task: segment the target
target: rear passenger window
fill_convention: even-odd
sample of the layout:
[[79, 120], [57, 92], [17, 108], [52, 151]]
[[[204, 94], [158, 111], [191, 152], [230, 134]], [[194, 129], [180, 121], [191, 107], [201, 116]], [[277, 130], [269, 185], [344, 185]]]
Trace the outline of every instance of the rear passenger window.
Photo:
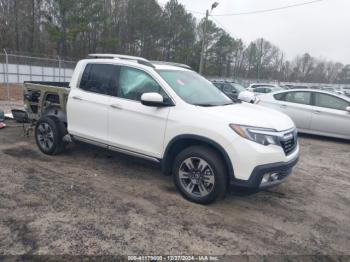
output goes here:
[[119, 67], [114, 65], [104, 64], [88, 64], [85, 69], [81, 79], [80, 88], [86, 91], [107, 95], [115, 95], [117, 91], [118, 85], [119, 71]]
[[283, 99], [287, 102], [302, 104], [309, 105], [311, 104], [311, 93], [309, 92], [290, 92], [285, 95], [285, 99]]
[[346, 110], [346, 106], [347, 108], [349, 105], [349, 103], [344, 100], [331, 95], [323, 94], [318, 93], [317, 95], [316, 93], [316, 106], [321, 107], [333, 109], [342, 110]]

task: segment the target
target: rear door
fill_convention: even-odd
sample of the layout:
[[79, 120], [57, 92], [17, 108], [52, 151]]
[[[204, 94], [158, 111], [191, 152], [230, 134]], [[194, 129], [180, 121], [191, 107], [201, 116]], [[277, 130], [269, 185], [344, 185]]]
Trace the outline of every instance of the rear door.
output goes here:
[[279, 110], [291, 117], [295, 124], [297, 128], [306, 130], [310, 129], [310, 125], [311, 121], [313, 107], [311, 104], [311, 99], [312, 97], [311, 92], [305, 91], [290, 91], [292, 92], [287, 92], [282, 95], [275, 95], [275, 98], [278, 99], [278, 104]]
[[125, 66], [120, 66], [120, 72], [117, 93], [110, 101], [109, 114], [109, 128], [108, 137], [111, 145], [119, 148], [153, 157], [160, 158], [163, 150], [163, 144], [168, 115], [170, 110], [170, 107], [149, 107], [140, 103], [142, 93], [156, 92], [161, 94], [165, 100], [170, 99], [157, 81], [148, 73], [142, 70], [133, 67]]
[[116, 82], [118, 73], [118, 69], [115, 65], [109, 64], [104, 64], [94, 63], [92, 64], [87, 64], [84, 71], [78, 87], [71, 90], [69, 96], [67, 108], [68, 116], [68, 130], [73, 135], [103, 143], [108, 143], [108, 112], [110, 104], [110, 100], [112, 93], [116, 88]]
[[318, 93], [314, 93], [315, 97], [315, 105], [312, 114], [311, 128], [312, 130], [326, 134], [332, 134], [338, 136], [346, 137], [350, 137], [350, 113], [346, 111], [346, 107], [350, 106], [350, 103], [345, 100], [330, 94]]

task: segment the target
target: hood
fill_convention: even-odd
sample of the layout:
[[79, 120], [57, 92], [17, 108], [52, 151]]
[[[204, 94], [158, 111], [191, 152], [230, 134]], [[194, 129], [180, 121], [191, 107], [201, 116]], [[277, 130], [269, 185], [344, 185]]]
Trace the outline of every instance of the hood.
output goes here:
[[204, 113], [222, 121], [227, 122], [227, 124], [234, 124], [250, 126], [274, 129], [278, 131], [282, 131], [296, 127], [290, 117], [285, 114], [278, 111], [261, 106], [247, 103], [237, 103], [232, 105], [212, 107], [201, 107], [200, 109]]

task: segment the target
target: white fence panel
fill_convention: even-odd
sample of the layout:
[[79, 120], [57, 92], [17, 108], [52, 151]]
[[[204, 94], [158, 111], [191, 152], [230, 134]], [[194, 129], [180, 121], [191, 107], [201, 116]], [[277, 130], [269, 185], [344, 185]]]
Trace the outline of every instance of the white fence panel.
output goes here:
[[[50, 67], [33, 66], [27, 65], [8, 64], [8, 83], [12, 84], [19, 83], [23, 83], [23, 81], [50, 81], [65, 82], [69, 82], [71, 77], [73, 73], [73, 69], [68, 68]], [[7, 82], [6, 73], [6, 64], [0, 64], [0, 83], [4, 83]]]

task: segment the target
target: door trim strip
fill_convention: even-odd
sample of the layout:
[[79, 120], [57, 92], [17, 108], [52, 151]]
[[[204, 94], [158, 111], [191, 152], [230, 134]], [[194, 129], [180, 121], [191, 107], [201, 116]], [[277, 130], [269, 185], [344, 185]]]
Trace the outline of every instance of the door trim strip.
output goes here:
[[158, 163], [160, 163], [160, 160], [154, 157], [153, 157], [132, 151], [109, 145], [104, 143], [99, 142], [89, 139], [74, 135], [73, 138], [73, 139], [90, 144], [107, 149], [117, 152], [121, 153], [135, 157], [144, 159], [150, 161]]

